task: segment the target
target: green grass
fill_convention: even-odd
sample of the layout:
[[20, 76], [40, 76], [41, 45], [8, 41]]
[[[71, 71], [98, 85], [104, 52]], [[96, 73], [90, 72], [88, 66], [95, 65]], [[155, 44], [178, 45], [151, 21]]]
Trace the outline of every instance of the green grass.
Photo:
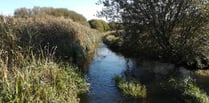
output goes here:
[[141, 84], [136, 81], [126, 81], [119, 76], [117, 76], [113, 79], [115, 79], [117, 86], [122, 92], [123, 94], [137, 99], [143, 99], [147, 97], [147, 91], [146, 86]]
[[82, 93], [87, 91], [88, 89], [89, 84], [87, 84], [85, 78], [82, 77], [77, 67], [70, 65], [64, 65], [58, 64], [54, 62], [41, 59], [29, 59], [31, 60], [24, 59], [24, 64], [20, 66], [16, 65], [12, 66], [13, 67], [8, 67], [6, 62], [0, 58], [0, 102], [18, 103], [37, 102], [41, 102], [45, 103], [49, 102], [70, 103], [79, 103], [79, 100], [78, 95]]

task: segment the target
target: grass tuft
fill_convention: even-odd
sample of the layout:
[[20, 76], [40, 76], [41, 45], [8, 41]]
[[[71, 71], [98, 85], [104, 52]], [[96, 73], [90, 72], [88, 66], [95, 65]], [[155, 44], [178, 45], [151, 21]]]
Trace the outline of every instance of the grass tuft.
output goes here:
[[124, 95], [130, 96], [137, 99], [143, 99], [147, 97], [147, 91], [146, 86], [141, 84], [136, 81], [132, 80], [133, 81], [126, 81], [119, 76], [117, 76], [113, 79], [116, 81], [117, 87], [121, 90]]

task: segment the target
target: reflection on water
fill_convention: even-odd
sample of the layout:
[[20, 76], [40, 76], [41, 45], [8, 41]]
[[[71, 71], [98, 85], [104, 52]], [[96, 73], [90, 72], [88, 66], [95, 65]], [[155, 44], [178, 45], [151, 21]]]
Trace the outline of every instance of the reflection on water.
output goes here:
[[[89, 93], [81, 97], [81, 103], [181, 103], [181, 102], [176, 99], [175, 96], [162, 93], [161, 89], [159, 89], [160, 82], [158, 81], [162, 80], [165, 80], [173, 76], [176, 78], [180, 78], [182, 79], [191, 76], [192, 72], [185, 69], [181, 67], [177, 67], [173, 64], [166, 63], [162, 63], [155, 61], [136, 60], [125, 58], [116, 54], [111, 51], [102, 43], [100, 43], [94, 55], [93, 60], [89, 63], [87, 72], [88, 80], [88, 81], [91, 85]], [[133, 77], [137, 79], [142, 83], [146, 85], [147, 85], [148, 93], [148, 99], [146, 101], [138, 101], [126, 98], [122, 95], [116, 86], [114, 81], [112, 78], [116, 75], [120, 75], [128, 77]]]

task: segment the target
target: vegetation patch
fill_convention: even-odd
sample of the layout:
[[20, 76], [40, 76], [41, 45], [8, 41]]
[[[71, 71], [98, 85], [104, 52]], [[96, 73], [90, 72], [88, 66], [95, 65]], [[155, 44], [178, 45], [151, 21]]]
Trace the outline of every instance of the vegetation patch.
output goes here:
[[209, 77], [209, 70], [199, 70], [194, 72], [197, 73], [195, 74], [202, 76]]
[[200, 90], [200, 88], [195, 85], [194, 82], [191, 78], [189, 78], [182, 80], [178, 81], [175, 79], [170, 79], [168, 82], [164, 83], [164, 88], [168, 93], [172, 93], [176, 94], [177, 98], [180, 98], [183, 102], [188, 103], [209, 103], [209, 99], [206, 93]]
[[77, 22], [83, 25], [88, 26], [89, 26], [89, 25], [85, 17], [82, 15], [76, 12], [63, 8], [59, 8], [45, 7], [35, 7], [31, 9], [25, 8], [20, 8], [15, 10], [14, 15], [14, 16], [19, 17], [24, 17], [22, 18], [27, 17], [38, 16], [47, 15], [57, 17], [65, 17], [63, 18], [74, 20], [72, 21]]
[[29, 55], [25, 57], [19, 53], [21, 55], [16, 55], [16, 59], [21, 60], [21, 63], [15, 63], [15, 65], [9, 65], [8, 67], [8, 61], [4, 58], [6, 54], [2, 50], [0, 54], [0, 102], [4, 103], [5, 102], [19, 103], [30, 102], [58, 102], [79, 103], [79, 100], [78, 95], [82, 93], [87, 91], [88, 89], [89, 84], [87, 84], [85, 79], [81, 74], [76, 66], [59, 64], [52, 61], [49, 61], [49, 59], [43, 59], [34, 57], [31, 55]]
[[[28, 16], [0, 16], [0, 102], [5, 103], [5, 102], [18, 103], [30, 102], [59, 103], [79, 103], [78, 95], [87, 91], [89, 86], [85, 79], [81, 74], [77, 66], [79, 62], [85, 59], [88, 53], [92, 52], [100, 38], [100, 34], [95, 30], [90, 29], [88, 26], [85, 26], [71, 19], [62, 16], [42, 15], [32, 15]], [[62, 62], [67, 60], [74, 64], [69, 64], [69, 62]], [[58, 59], [59, 63], [54, 61]]]
[[209, 35], [208, 31], [209, 29], [209, 18], [208, 20], [209, 12], [209, 2], [206, 0], [171, 0], [167, 1], [157, 0], [142, 0], [138, 1], [134, 0], [126, 0], [122, 1], [114, 0], [99, 0], [99, 4], [103, 5], [103, 10], [97, 14], [100, 16], [105, 17], [112, 22], [118, 22], [123, 24], [124, 32], [125, 34], [123, 38], [124, 42], [122, 47], [124, 51], [127, 51], [131, 54], [142, 54], [137, 57], [139, 57], [142, 55], [149, 59], [155, 59], [162, 60], [184, 66], [190, 69], [208, 69], [209, 65], [209, 51], [208, 47]]
[[116, 51], [122, 52], [122, 49], [124, 48], [122, 48], [124, 41], [122, 37], [116, 34], [118, 33], [115, 32], [110, 32], [106, 34], [103, 38], [103, 42], [109, 47], [113, 50]]
[[117, 76], [113, 79], [115, 79], [117, 86], [122, 92], [123, 94], [134, 98], [137, 99], [145, 99], [147, 96], [147, 90], [145, 85], [143, 85], [136, 81], [130, 80], [132, 81], [126, 81], [119, 76]]
[[95, 47], [101, 36], [96, 30], [93, 30], [86, 26], [84, 26], [78, 23], [71, 20], [72, 19], [68, 19], [61, 17], [56, 17], [44, 15], [42, 16], [34, 16], [26, 18], [16, 17], [9, 17], [1, 16], [0, 21], [0, 29], [1, 29], [0, 33], [1, 44], [8, 44], [1, 48], [4, 48], [8, 50], [14, 50], [18, 47], [21, 47], [18, 49], [29, 49], [37, 53], [38, 54], [42, 54], [37, 50], [41, 49], [45, 50], [45, 46], [48, 46], [50, 50], [54, 47], [56, 47], [57, 48], [55, 54], [56, 58], [61, 58], [62, 60], [66, 60], [71, 61], [75, 63], [79, 63], [80, 61], [85, 59], [87, 54], [93, 51]]
[[102, 20], [93, 19], [89, 21], [89, 23], [91, 27], [92, 28], [97, 30], [101, 32], [105, 32], [109, 30], [110, 30], [110, 28], [107, 22], [106, 22]]

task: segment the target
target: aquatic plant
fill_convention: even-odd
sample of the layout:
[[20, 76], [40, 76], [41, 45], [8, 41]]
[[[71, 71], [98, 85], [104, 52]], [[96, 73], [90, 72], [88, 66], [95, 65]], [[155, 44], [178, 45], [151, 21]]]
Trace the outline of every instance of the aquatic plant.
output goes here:
[[125, 81], [124, 79], [121, 78], [123, 77], [117, 76], [113, 79], [116, 81], [117, 87], [121, 90], [124, 95], [130, 96], [137, 99], [142, 99], [146, 98], [147, 94], [147, 90], [145, 85], [143, 85], [138, 82], [133, 80], [129, 81]]

